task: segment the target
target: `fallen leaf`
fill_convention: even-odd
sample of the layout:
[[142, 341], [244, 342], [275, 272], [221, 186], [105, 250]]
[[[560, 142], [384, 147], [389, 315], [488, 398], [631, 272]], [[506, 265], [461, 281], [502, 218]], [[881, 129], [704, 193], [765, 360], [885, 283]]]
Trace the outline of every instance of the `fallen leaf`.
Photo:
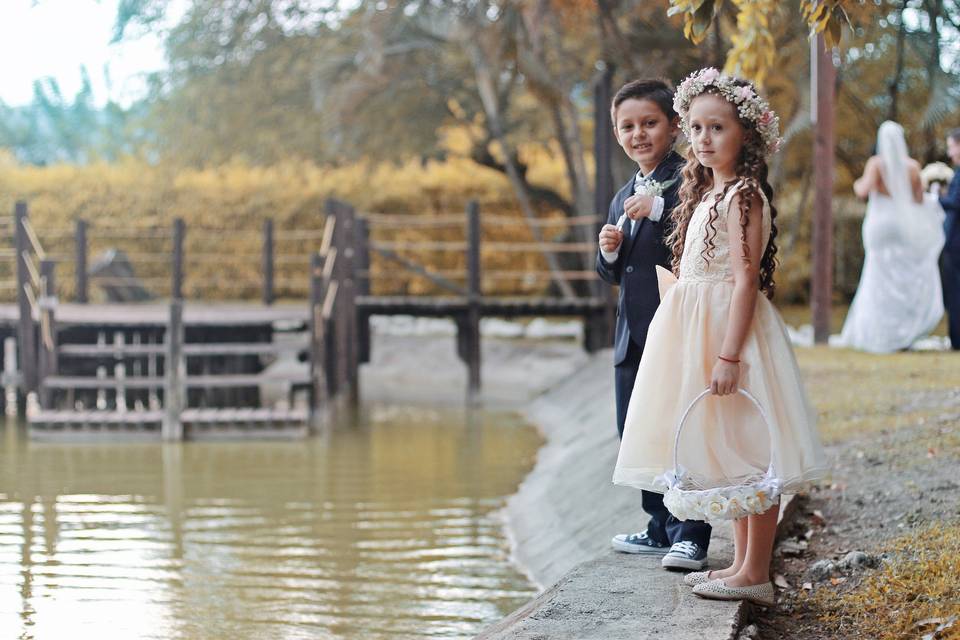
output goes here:
[[774, 578], [774, 584], [779, 587], [783, 589], [791, 589], [792, 587], [787, 580], [782, 574], [776, 574]]
[[802, 588], [805, 590], [812, 590], [814, 585], [810, 582], [807, 582], [803, 583]]
[[831, 584], [834, 586], [841, 584], [846, 581], [846, 577], [835, 577], [830, 579]]
[[927, 456], [928, 458], [932, 458], [936, 457], [937, 453], [936, 449], [932, 447], [928, 448]]

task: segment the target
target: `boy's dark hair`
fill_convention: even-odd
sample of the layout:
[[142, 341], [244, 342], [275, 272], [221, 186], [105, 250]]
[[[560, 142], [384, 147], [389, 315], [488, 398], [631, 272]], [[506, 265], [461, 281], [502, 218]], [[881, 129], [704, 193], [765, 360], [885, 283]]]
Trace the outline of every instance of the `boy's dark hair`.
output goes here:
[[949, 131], [947, 135], [951, 139], [955, 142], [960, 143], [960, 127], [953, 129]]
[[612, 109], [615, 114], [617, 108], [625, 101], [629, 99], [644, 99], [652, 101], [661, 109], [671, 122], [677, 115], [673, 107], [674, 89], [667, 81], [659, 79], [639, 79], [627, 83], [620, 88], [615, 95], [612, 102]]

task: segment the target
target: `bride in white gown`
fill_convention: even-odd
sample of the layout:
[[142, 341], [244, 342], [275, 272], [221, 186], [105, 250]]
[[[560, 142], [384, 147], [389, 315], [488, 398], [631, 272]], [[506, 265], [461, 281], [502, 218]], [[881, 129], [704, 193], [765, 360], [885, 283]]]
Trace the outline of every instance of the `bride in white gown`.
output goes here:
[[877, 353], [891, 352], [908, 348], [918, 339], [927, 335], [937, 326], [944, 312], [938, 258], [944, 243], [942, 224], [944, 214], [936, 197], [922, 191], [919, 163], [909, 157], [902, 127], [888, 120], [878, 130], [877, 154], [868, 161], [863, 175], [853, 186], [859, 198], [869, 197], [862, 229], [865, 257], [860, 282], [843, 327], [840, 342], [844, 346]]

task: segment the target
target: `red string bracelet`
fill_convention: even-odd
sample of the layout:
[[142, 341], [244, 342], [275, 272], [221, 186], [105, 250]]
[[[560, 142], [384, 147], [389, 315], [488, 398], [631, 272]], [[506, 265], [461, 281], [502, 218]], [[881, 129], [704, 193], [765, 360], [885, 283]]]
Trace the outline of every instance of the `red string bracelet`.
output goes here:
[[725, 357], [722, 355], [718, 355], [718, 358], [723, 361], [728, 363], [735, 364], [739, 364], [741, 360], [737, 359], [733, 359]]

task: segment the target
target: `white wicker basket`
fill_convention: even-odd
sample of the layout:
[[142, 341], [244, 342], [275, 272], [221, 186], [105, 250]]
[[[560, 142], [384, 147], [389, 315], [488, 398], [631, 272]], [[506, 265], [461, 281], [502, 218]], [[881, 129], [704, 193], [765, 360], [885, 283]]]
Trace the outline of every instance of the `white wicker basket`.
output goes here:
[[771, 461], [764, 476], [752, 483], [703, 489], [693, 488], [686, 471], [678, 463], [680, 437], [684, 425], [690, 413], [701, 400], [712, 393], [708, 388], [697, 396], [686, 409], [677, 425], [674, 445], [673, 470], [658, 478], [658, 483], [665, 487], [664, 504], [673, 515], [681, 520], [703, 520], [708, 521], [737, 519], [753, 514], [761, 514], [777, 504], [782, 484], [775, 471], [775, 460], [772, 454], [773, 435], [771, 422], [763, 408], [753, 395], [741, 388], [738, 393], [749, 399], [759, 412], [770, 432], [771, 440]]

